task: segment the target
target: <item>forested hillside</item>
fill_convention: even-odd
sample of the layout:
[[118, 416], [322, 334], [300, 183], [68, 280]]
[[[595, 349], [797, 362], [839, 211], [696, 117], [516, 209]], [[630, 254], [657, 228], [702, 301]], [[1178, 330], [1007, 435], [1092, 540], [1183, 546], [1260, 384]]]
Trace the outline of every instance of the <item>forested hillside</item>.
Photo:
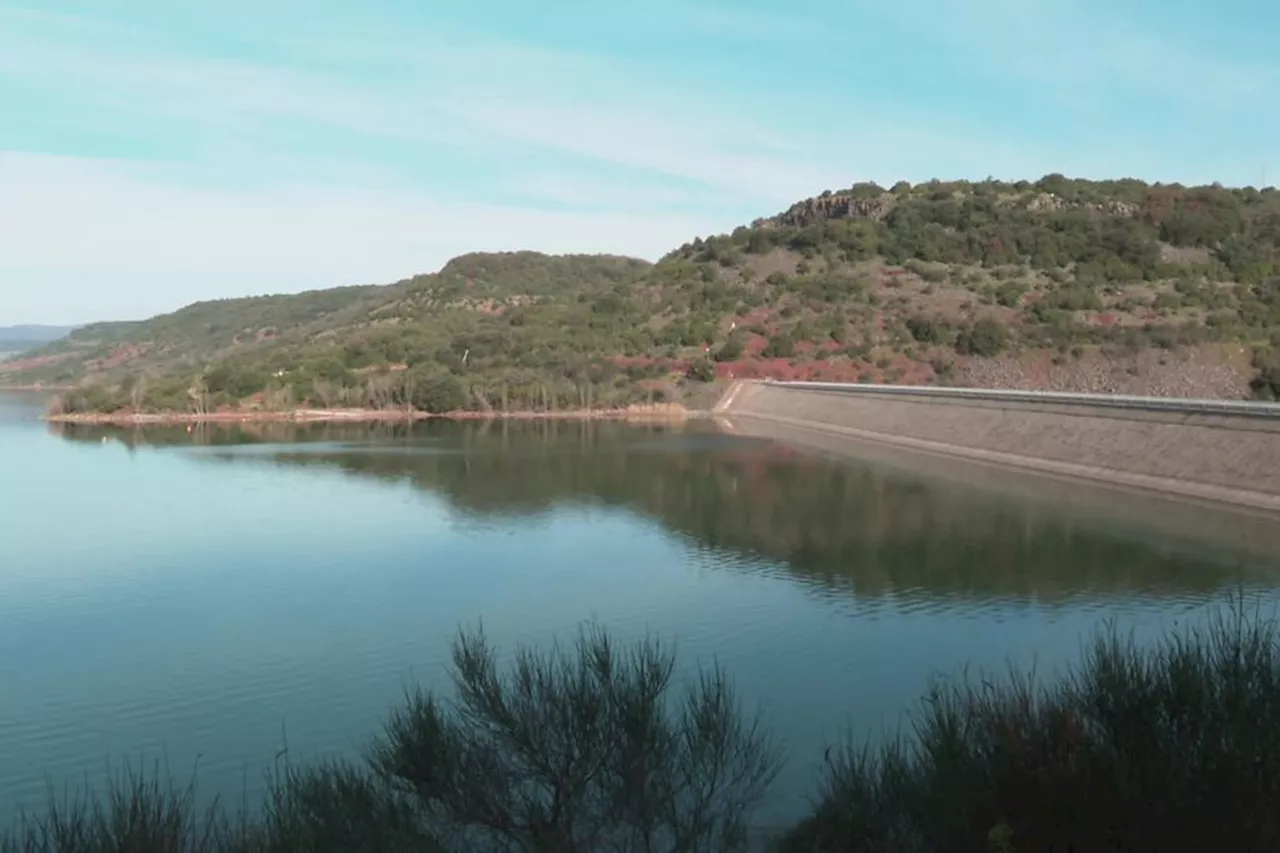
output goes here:
[[609, 256], [466, 255], [433, 273], [390, 285], [203, 303], [146, 322], [88, 327], [12, 366], [0, 378], [12, 383], [78, 384], [64, 405], [80, 409], [414, 405], [422, 409], [559, 408], [681, 398], [714, 378], [768, 376], [887, 382], [929, 382], [1198, 396], [1277, 396], [1280, 383], [1280, 192], [1264, 190], [1071, 180], [1053, 174], [1035, 182], [939, 182], [883, 188], [868, 183], [806, 200], [777, 215], [674, 250], [656, 264]]

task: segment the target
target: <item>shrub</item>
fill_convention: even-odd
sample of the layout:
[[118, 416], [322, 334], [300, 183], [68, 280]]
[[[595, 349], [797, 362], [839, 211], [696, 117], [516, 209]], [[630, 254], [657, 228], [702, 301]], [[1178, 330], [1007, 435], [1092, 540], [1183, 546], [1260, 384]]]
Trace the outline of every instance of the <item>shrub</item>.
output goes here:
[[907, 319], [906, 327], [912, 338], [921, 343], [938, 343], [944, 340], [948, 331], [946, 323], [938, 318], [921, 314], [917, 314]]
[[427, 823], [468, 849], [585, 851], [604, 850], [722, 850], [738, 848], [746, 834], [745, 816], [762, 797], [780, 766], [777, 752], [755, 722], [743, 721], [723, 673], [705, 674], [677, 705], [667, 697], [675, 659], [652, 641], [620, 651], [603, 632], [591, 630], [580, 635], [575, 652], [519, 650], [509, 673], [499, 673], [495, 652], [480, 633], [459, 635], [453, 657], [457, 704], [446, 704], [430, 694], [417, 693], [390, 722], [372, 765], [414, 801]]
[[[453, 646], [452, 699], [412, 691], [363, 761], [329, 763], [275, 773], [266, 802], [251, 815], [198, 807], [192, 786], [181, 789], [130, 773], [113, 780], [104, 798], [57, 802], [0, 835], [0, 853], [470, 853], [474, 851], [744, 851], [747, 826], [779, 768], [779, 753], [756, 722], [743, 716], [721, 671], [704, 672], [679, 698], [670, 692], [675, 659], [651, 640], [623, 649], [594, 627], [580, 633], [574, 649], [519, 650], [504, 670], [481, 632], [462, 632]], [[1046, 686], [1027, 678], [936, 681], [918, 708], [911, 732], [877, 748], [847, 746], [830, 752], [813, 812], [778, 840], [781, 853], [841, 851], [1280, 850], [1280, 636], [1275, 623], [1237, 612], [1147, 647], [1102, 631], [1064, 678]]]
[[1021, 305], [1022, 299], [1028, 289], [1023, 283], [1015, 281], [1006, 281], [998, 287], [995, 294], [995, 301], [1003, 307], [1017, 307]]
[[788, 851], [878, 851], [987, 850], [993, 836], [1001, 836], [1010, 850], [1186, 850], [1279, 849], [1280, 827], [1274, 808], [1280, 794], [1280, 637], [1271, 621], [1251, 621], [1239, 613], [1145, 651], [1112, 631], [1098, 636], [1079, 666], [1055, 687], [1042, 687], [1022, 676], [1002, 684], [961, 682], [938, 683], [930, 690], [914, 722], [914, 737], [897, 739], [879, 750], [847, 748], [827, 766], [822, 799], [811, 816], [790, 832], [781, 849]]
[[1065, 311], [1088, 310], [1100, 310], [1104, 307], [1102, 301], [1096, 293], [1084, 287], [1074, 286], [1057, 291], [1047, 298], [1046, 302], [1052, 307]]
[[949, 275], [949, 269], [944, 266], [938, 266], [912, 259], [905, 262], [904, 267], [927, 282], [937, 283], [945, 281]]
[[263, 390], [267, 386], [268, 377], [263, 371], [255, 369], [238, 369], [231, 365], [221, 364], [207, 370], [204, 378], [207, 389], [212, 394], [225, 393], [235, 400], [242, 399]]
[[458, 377], [429, 368], [424, 370], [415, 368], [413, 374], [405, 379], [409, 400], [413, 407], [421, 411], [432, 413], [442, 413], [464, 409], [468, 404], [467, 393]]
[[698, 359], [691, 363], [686, 371], [686, 376], [690, 379], [701, 382], [710, 382], [714, 381], [716, 377], [714, 367], [710, 361], [703, 359]]
[[1269, 350], [1257, 350], [1253, 357], [1253, 365], [1257, 372], [1250, 385], [1255, 398], [1265, 400], [1280, 400], [1280, 348], [1273, 348]]
[[957, 338], [956, 349], [958, 353], [989, 357], [997, 355], [1009, 345], [1009, 335], [1007, 329], [998, 321], [992, 318], [981, 318], [970, 328], [961, 332]]
[[721, 670], [705, 671], [680, 697], [670, 692], [675, 658], [652, 640], [620, 648], [600, 629], [583, 630], [573, 651], [555, 647], [547, 654], [519, 648], [508, 671], [499, 671], [496, 652], [479, 631], [460, 634], [453, 651], [454, 696], [450, 702], [426, 691], [412, 691], [363, 762], [335, 762], [277, 773], [261, 813], [234, 818], [217, 806], [204, 810], [195, 805], [194, 787], [172, 788], [149, 776], [129, 774], [113, 781], [104, 799], [51, 804], [45, 815], [25, 818], [9, 833], [0, 835], [0, 853], [378, 853], [504, 851], [710, 851], [743, 851], [750, 818], [780, 768], [780, 753], [756, 721], [744, 717]]
[[230, 853], [423, 853], [444, 853], [447, 849], [420, 820], [411, 800], [382, 779], [355, 764], [338, 761], [303, 769], [286, 768], [272, 785], [262, 826], [245, 832], [238, 844], [223, 844], [221, 849]]
[[784, 333], [772, 336], [762, 352], [763, 357], [768, 358], [790, 358], [794, 356], [795, 352], [795, 343], [792, 337]]
[[742, 357], [744, 350], [744, 344], [741, 336], [736, 334], [731, 334], [720, 348], [714, 353], [714, 359], [718, 362], [734, 361]]

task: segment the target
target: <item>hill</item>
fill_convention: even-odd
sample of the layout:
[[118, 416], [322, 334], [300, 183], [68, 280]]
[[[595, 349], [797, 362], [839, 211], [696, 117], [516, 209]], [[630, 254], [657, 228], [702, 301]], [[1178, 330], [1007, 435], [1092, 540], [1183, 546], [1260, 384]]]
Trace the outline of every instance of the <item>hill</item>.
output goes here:
[[434, 273], [391, 284], [202, 303], [142, 323], [93, 325], [36, 352], [1, 376], [11, 382], [80, 383], [66, 401], [69, 408], [323, 405], [413, 405], [433, 411], [454, 408], [559, 408], [685, 397], [715, 378], [763, 376], [1049, 388], [1194, 396], [1275, 396], [1280, 382], [1280, 193], [1267, 189], [1151, 185], [1135, 180], [1093, 182], [1051, 175], [1035, 182], [940, 182], [884, 188], [868, 183], [813, 198], [723, 235], [693, 240], [654, 263], [610, 256], [547, 256], [525, 252], [461, 256]]

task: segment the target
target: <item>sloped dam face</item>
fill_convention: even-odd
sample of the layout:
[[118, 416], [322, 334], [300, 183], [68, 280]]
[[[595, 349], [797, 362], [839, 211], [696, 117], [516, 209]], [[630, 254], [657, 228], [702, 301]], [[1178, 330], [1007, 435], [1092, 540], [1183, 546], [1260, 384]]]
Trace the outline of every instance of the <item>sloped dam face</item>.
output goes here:
[[995, 489], [1056, 497], [1112, 514], [1139, 516], [1146, 521], [1162, 520], [1181, 533], [1203, 528], [1206, 535], [1239, 538], [1249, 528], [1261, 543], [1280, 544], [1280, 407], [1241, 405], [1215, 412], [1214, 404], [1192, 401], [1143, 401], [1139, 399], [1036, 394], [969, 396], [957, 389], [907, 389], [791, 383], [740, 382], [729, 389], [715, 409], [718, 420], [729, 431], [774, 439], [960, 479]]

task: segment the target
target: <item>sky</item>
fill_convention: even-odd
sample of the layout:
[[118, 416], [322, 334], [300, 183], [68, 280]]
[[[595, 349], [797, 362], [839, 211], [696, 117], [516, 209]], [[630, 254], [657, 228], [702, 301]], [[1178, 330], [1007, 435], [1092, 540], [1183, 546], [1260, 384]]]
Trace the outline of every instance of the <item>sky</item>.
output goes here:
[[772, 0], [615, 2], [611, 0], [111, 0], [0, 0], [0, 325], [144, 318], [202, 299], [400, 280], [468, 251], [610, 252], [654, 259], [678, 245], [778, 211], [799, 199], [862, 181], [1041, 177], [1044, 173], [1235, 185], [1273, 184], [1280, 169], [1280, 5], [1268, 0]]

